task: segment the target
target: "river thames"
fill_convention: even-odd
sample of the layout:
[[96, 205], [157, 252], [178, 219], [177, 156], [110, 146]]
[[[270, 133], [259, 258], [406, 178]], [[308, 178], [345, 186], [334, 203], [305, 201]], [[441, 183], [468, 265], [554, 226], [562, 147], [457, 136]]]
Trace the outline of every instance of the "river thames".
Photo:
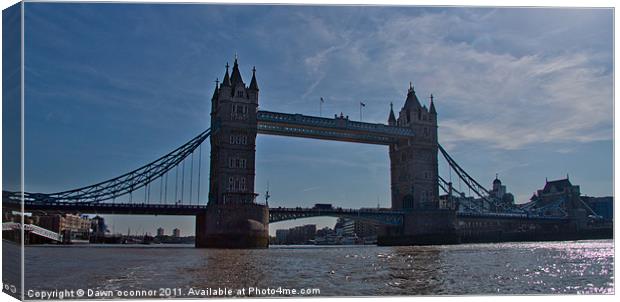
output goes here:
[[[261, 250], [222, 250], [196, 249], [188, 245], [123, 245], [27, 246], [25, 254], [26, 276], [26, 290], [89, 290], [102, 293], [120, 290], [150, 290], [171, 289], [171, 296], [188, 297], [188, 293], [196, 293], [195, 297], [215, 296], [206, 290], [221, 288], [235, 290], [243, 288], [308, 290], [308, 295], [332, 296], [422, 295], [527, 294], [614, 293], [614, 251], [613, 240], [593, 240], [565, 242], [535, 242], [412, 247], [343, 246], [275, 246]], [[280, 296], [275, 293], [255, 296]]]

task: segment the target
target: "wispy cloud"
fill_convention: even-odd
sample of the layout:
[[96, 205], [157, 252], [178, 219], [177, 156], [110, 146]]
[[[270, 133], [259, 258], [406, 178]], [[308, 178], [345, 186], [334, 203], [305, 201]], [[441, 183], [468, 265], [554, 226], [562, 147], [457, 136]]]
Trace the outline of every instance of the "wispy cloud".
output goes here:
[[303, 189], [302, 192], [307, 192], [317, 190], [321, 188], [321, 186], [313, 186], [315, 187], [311, 187]]
[[[550, 45], [535, 46], [541, 38], [570, 33], [571, 28], [551, 26], [547, 32], [543, 27], [527, 32], [514, 31], [498, 21], [506, 15], [492, 11], [479, 14], [448, 14], [444, 12], [428, 13], [412, 17], [397, 17], [376, 21], [377, 26], [361, 35], [352, 33], [352, 42], [326, 48], [305, 59], [308, 73], [316, 76], [316, 80], [302, 96], [310, 95], [318, 86], [324, 91], [333, 87], [319, 84], [325, 81], [353, 78], [359, 85], [348, 89], [355, 89], [358, 94], [367, 90], [392, 91], [391, 96], [403, 94], [405, 84], [413, 80], [421, 99], [431, 92], [439, 96], [440, 132], [442, 142], [448, 145], [464, 141], [475, 141], [501, 149], [515, 149], [537, 143], [560, 142], [586, 142], [611, 139], [612, 77], [608, 64], [599, 64], [611, 49], [582, 47], [558, 49]], [[516, 41], [532, 47], [525, 49], [497, 48], [492, 41]], [[383, 120], [385, 112], [377, 112], [375, 117], [371, 112], [369, 118]], [[347, 82], [340, 80], [340, 88]]]

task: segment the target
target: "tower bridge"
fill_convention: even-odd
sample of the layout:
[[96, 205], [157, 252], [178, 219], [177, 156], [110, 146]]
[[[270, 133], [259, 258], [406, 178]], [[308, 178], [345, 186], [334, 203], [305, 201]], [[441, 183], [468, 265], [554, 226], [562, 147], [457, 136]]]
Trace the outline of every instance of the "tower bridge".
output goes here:
[[[391, 104], [386, 124], [352, 121], [342, 115], [331, 118], [259, 110], [259, 90], [255, 68], [249, 85], [244, 84], [236, 58], [231, 73], [227, 64], [222, 83], [216, 83], [211, 102], [211, 127], [180, 147], [156, 160], [128, 173], [96, 184], [56, 193], [3, 192], [3, 208], [29, 212], [75, 212], [109, 214], [191, 215], [196, 216], [196, 247], [239, 248], [259, 248], [268, 246], [268, 226], [270, 222], [321, 216], [346, 217], [381, 225], [379, 243], [384, 245], [455, 243], [466, 237], [471, 241], [482, 238], [497, 240], [520, 238], [533, 234], [555, 234], [564, 229], [578, 230], [586, 213], [572, 195], [565, 202], [551, 203], [553, 207], [560, 207], [563, 211], [551, 211], [559, 215], [544, 215], [550, 211], [529, 211], [531, 207], [523, 208], [496, 198], [462, 168], [438, 143], [437, 126], [437, 113], [432, 96], [428, 107], [420, 102], [410, 82], [404, 104], [396, 115]], [[352, 209], [274, 208], [257, 202], [254, 184], [256, 139], [257, 134], [264, 134], [382, 145], [387, 147], [390, 160], [391, 208], [374, 210]], [[467, 198], [438, 174], [438, 157], [440, 153], [453, 171], [479, 199]], [[202, 145], [208, 138], [210, 143], [209, 191], [205, 203], [201, 183], [206, 178], [201, 175]], [[190, 178], [186, 183], [186, 164], [192, 173]], [[195, 157], [199, 165], [194, 173]], [[194, 174], [198, 178], [194, 187]], [[446, 194], [440, 195], [440, 188]]]

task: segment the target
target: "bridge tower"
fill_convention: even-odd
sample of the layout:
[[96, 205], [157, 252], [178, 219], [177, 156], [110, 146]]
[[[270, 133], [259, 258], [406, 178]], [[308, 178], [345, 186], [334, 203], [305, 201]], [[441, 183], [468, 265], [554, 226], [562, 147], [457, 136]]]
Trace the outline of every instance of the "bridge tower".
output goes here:
[[405, 103], [396, 119], [392, 107], [388, 120], [388, 124], [403, 127], [408, 127], [414, 130], [415, 137], [400, 140], [397, 144], [393, 144], [389, 146], [391, 178], [391, 195], [392, 209], [400, 210], [433, 209], [438, 208], [438, 149], [437, 126], [437, 113], [431, 96], [430, 109], [422, 105], [416, 95], [412, 84], [410, 83]]
[[212, 97], [211, 116], [211, 127], [213, 131], [211, 137], [210, 180], [207, 212], [197, 217], [196, 224], [196, 247], [231, 248], [252, 248], [268, 246], [268, 207], [256, 203], [257, 195], [254, 190], [255, 170], [255, 144], [257, 133], [257, 118], [259, 90], [254, 67], [250, 85], [246, 86], [240, 73], [237, 58], [235, 58], [231, 73], [229, 76], [229, 65], [226, 63], [226, 72], [221, 84], [217, 83]]
[[439, 197], [438, 186], [438, 155], [437, 114], [432, 97], [428, 108], [419, 102], [411, 82], [405, 103], [396, 118], [391, 107], [387, 125], [393, 126], [406, 127], [413, 129], [415, 136], [401, 139], [396, 143], [389, 146], [391, 185], [391, 201], [392, 209], [404, 211], [403, 225], [398, 227], [383, 227], [378, 237], [378, 245], [397, 245], [430, 244], [456, 242], [456, 215], [454, 211], [441, 210], [438, 206]]

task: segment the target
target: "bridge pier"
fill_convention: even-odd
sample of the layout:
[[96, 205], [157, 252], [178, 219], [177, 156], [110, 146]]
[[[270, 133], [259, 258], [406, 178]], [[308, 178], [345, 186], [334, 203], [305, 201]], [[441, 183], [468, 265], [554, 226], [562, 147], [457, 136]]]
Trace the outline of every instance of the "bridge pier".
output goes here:
[[384, 227], [380, 228], [377, 242], [378, 246], [395, 246], [453, 244], [459, 243], [459, 237], [457, 231], [457, 221], [456, 212], [451, 210], [430, 209], [424, 210], [419, 210], [411, 211], [404, 214], [402, 226], [392, 227]]
[[269, 210], [267, 206], [256, 204], [213, 204], [208, 206], [206, 211], [196, 216], [196, 232], [195, 247], [200, 248], [267, 248], [269, 244]]

